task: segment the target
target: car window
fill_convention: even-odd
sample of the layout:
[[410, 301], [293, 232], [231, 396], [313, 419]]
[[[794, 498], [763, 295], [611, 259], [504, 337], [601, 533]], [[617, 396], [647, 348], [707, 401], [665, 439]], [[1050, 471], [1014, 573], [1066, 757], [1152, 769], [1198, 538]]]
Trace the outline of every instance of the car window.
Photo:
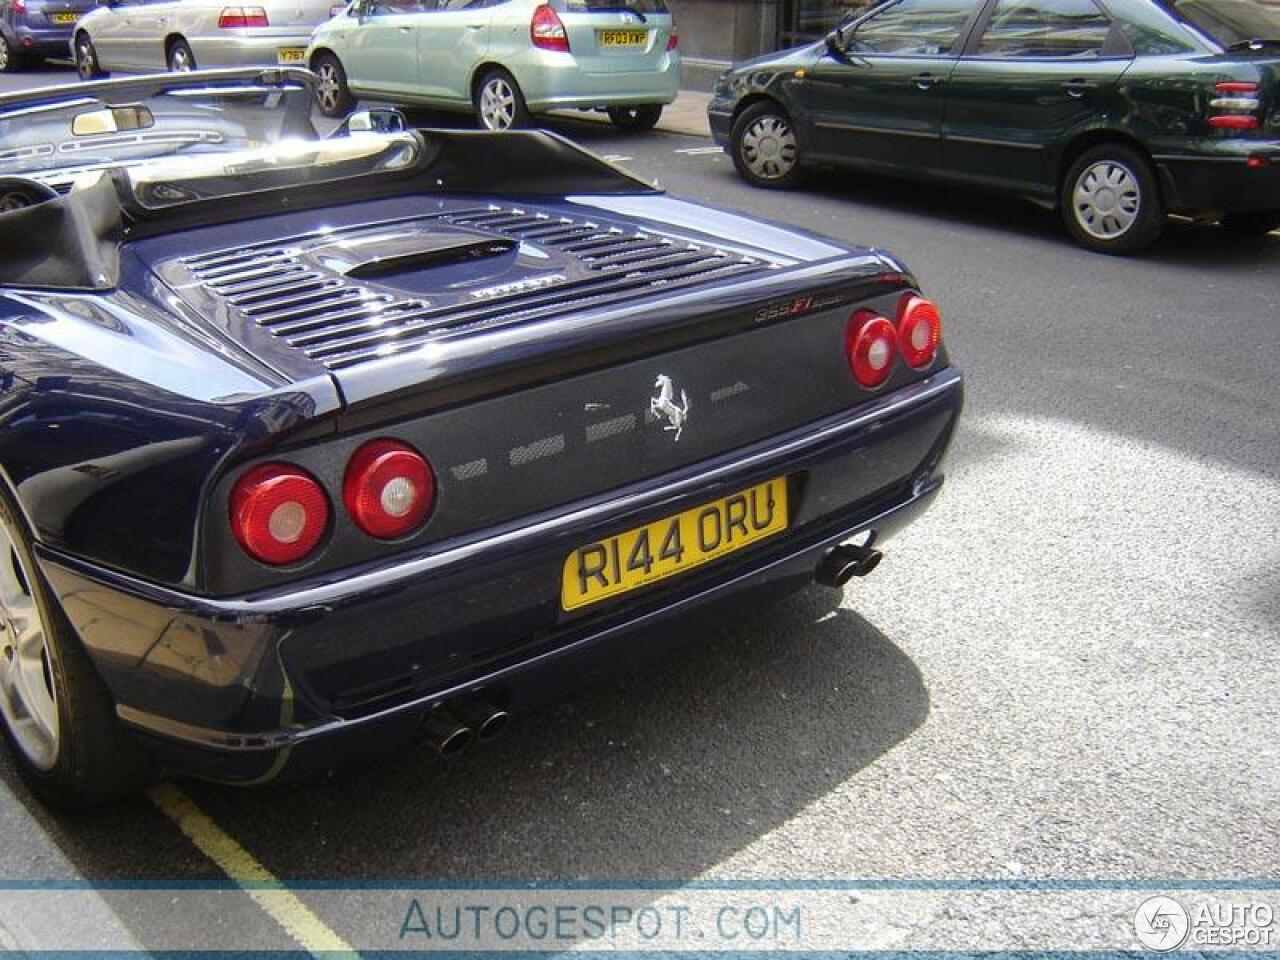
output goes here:
[[553, 5], [558, 11], [576, 13], [625, 11], [637, 12], [641, 14], [661, 14], [669, 12], [665, 0], [555, 0]]
[[848, 44], [849, 52], [860, 54], [878, 54], [902, 56], [922, 56], [951, 55], [955, 53], [962, 29], [973, 11], [974, 3], [967, 0], [903, 0], [881, 9], [857, 25]]
[[1270, 8], [1249, 0], [1161, 0], [1161, 5], [1175, 17], [1225, 47], [1257, 39], [1280, 41], [1280, 9]]
[[1085, 58], [1099, 56], [1106, 44], [1111, 27], [1110, 21], [1092, 0], [999, 0], [990, 21], [979, 42], [975, 55], [990, 58]]
[[372, 0], [365, 11], [367, 16], [379, 16], [384, 15], [421, 13], [434, 11], [437, 7], [435, 0]]

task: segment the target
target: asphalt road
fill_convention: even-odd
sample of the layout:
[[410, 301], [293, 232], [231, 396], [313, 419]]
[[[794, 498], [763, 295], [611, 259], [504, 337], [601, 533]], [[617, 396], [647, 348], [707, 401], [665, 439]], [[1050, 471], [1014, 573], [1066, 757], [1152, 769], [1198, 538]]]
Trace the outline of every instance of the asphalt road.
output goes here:
[[[1178, 224], [1143, 258], [1117, 260], [1084, 252], [1067, 239], [1054, 215], [1006, 198], [845, 174], [825, 176], [800, 192], [774, 193], [744, 186], [724, 155], [695, 151], [709, 142], [671, 135], [618, 136], [610, 127], [568, 120], [555, 128], [679, 194], [900, 253], [942, 307], [951, 354], [967, 372], [970, 401], [937, 508], [889, 546], [879, 571], [840, 596], [816, 588], [776, 607], [744, 611], [678, 656], [517, 721], [504, 738], [445, 763], [420, 754], [371, 770], [341, 772], [328, 783], [245, 790], [184, 782], [186, 795], [275, 875], [287, 881], [468, 880], [622, 880], [1036, 877], [1098, 879], [1276, 877], [1280, 856], [1280, 716], [1275, 685], [1280, 619], [1280, 236], [1242, 244], [1205, 225]], [[42, 811], [2, 759], [0, 876], [39, 879], [78, 875], [92, 881], [218, 879], [218, 869], [145, 798], [89, 817], [59, 818]], [[104, 902], [142, 945], [181, 944], [178, 921], [108, 891]], [[263, 945], [280, 943], [281, 930], [246, 898], [240, 911], [181, 921], [260, 931]], [[340, 934], [358, 920], [321, 914]], [[3, 88], [37, 77], [0, 77]]]

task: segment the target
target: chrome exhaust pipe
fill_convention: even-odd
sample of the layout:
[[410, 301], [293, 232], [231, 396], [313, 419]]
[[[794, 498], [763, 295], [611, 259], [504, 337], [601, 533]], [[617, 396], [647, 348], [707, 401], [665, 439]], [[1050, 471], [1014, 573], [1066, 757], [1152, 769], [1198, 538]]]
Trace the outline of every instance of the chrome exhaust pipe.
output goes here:
[[507, 711], [485, 700], [465, 700], [456, 705], [455, 711], [458, 717], [473, 730], [478, 740], [482, 742], [489, 741], [500, 735], [505, 729], [511, 716]]
[[832, 549], [819, 564], [815, 573], [815, 580], [820, 584], [835, 588], [843, 587], [852, 577], [864, 577], [877, 567], [882, 558], [881, 552], [868, 546], [852, 544], [840, 544]]
[[467, 747], [475, 736], [473, 729], [445, 710], [436, 710], [428, 713], [424, 718], [418, 730], [418, 736], [441, 756], [449, 756], [459, 753]]

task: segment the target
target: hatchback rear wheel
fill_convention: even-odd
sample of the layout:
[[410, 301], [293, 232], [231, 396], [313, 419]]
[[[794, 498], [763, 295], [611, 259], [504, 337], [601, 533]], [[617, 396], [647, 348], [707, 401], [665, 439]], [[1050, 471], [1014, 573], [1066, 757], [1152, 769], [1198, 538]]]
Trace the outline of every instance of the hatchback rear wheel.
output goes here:
[[1155, 174], [1149, 162], [1137, 151], [1122, 144], [1104, 144], [1085, 151], [1072, 165], [1062, 183], [1060, 198], [1061, 212], [1068, 231], [1083, 246], [1102, 253], [1125, 255], [1136, 253], [1150, 245], [1163, 231], [1165, 214]]
[[781, 106], [771, 101], [761, 101], [745, 109], [733, 125], [730, 136], [730, 152], [736, 168], [745, 179], [758, 186], [777, 188], [787, 188], [795, 185], [802, 176], [799, 148], [790, 119]]
[[476, 86], [473, 101], [477, 124], [484, 130], [499, 131], [529, 127], [532, 119], [519, 86], [511, 74], [504, 70], [495, 69], [486, 73]]
[[612, 123], [620, 130], [627, 132], [645, 132], [653, 129], [660, 120], [663, 110], [662, 105], [639, 105], [635, 106], [615, 107], [608, 108], [607, 113]]
[[317, 55], [313, 62], [312, 67], [316, 77], [315, 93], [318, 107], [323, 115], [332, 118], [343, 118], [350, 112], [354, 104], [354, 100], [349, 89], [344, 69], [335, 55], [326, 52]]
[[0, 73], [14, 71], [21, 65], [18, 53], [12, 49], [7, 38], [0, 34]]

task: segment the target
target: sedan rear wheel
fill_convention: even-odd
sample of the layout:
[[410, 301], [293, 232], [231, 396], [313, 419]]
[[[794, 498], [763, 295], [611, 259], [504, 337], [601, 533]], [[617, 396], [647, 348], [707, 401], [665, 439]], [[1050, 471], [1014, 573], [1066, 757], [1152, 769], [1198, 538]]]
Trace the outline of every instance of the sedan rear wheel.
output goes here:
[[321, 53], [313, 62], [313, 69], [317, 78], [315, 88], [317, 104], [322, 114], [331, 118], [341, 118], [347, 115], [355, 103], [349, 89], [344, 69], [336, 56], [328, 53]]
[[1164, 210], [1154, 173], [1149, 162], [1138, 152], [1121, 144], [1105, 144], [1086, 151], [1074, 162], [1063, 182], [1060, 200], [1064, 220], [1069, 232], [1082, 245], [1099, 252], [1120, 255], [1133, 254], [1150, 245], [1163, 230]]
[[171, 72], [190, 72], [196, 69], [196, 63], [193, 53], [185, 40], [180, 39], [173, 42], [168, 49], [167, 58], [168, 67]]
[[100, 78], [106, 75], [102, 70], [93, 44], [88, 35], [84, 33], [79, 33], [76, 38], [74, 46], [75, 59], [77, 71], [81, 79], [86, 81]]
[[138, 748], [119, 726], [112, 699], [37, 568], [24, 522], [12, 505], [6, 491], [0, 490], [0, 725], [13, 750], [19, 769], [34, 791], [47, 801], [62, 806], [87, 806], [107, 802], [135, 789], [148, 779], [149, 767]]
[[782, 107], [770, 101], [761, 101], [745, 109], [733, 126], [730, 136], [730, 152], [736, 168], [745, 179], [758, 186], [781, 188], [794, 186], [801, 177], [800, 154], [792, 123]]
[[608, 116], [613, 124], [620, 130], [627, 132], [645, 132], [653, 129], [660, 120], [663, 110], [662, 105], [640, 105], [623, 107], [611, 107], [607, 109]]
[[511, 75], [504, 70], [492, 70], [484, 75], [476, 88], [474, 96], [474, 109], [478, 125], [484, 130], [501, 131], [526, 127], [530, 125], [532, 119], [519, 86]]

